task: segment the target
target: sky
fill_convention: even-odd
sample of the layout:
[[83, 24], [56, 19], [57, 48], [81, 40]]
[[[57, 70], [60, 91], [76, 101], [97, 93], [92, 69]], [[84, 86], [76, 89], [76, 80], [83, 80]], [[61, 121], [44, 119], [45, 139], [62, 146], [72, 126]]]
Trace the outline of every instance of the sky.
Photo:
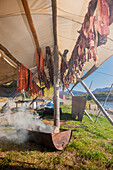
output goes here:
[[[84, 80], [85, 84], [89, 87], [91, 83], [92, 80], [92, 82], [91, 91], [95, 90], [97, 88], [111, 87], [111, 85], [113, 82], [113, 56], [110, 58], [106, 61], [105, 61], [103, 65], [102, 65], [93, 73], [87, 78]], [[79, 83], [73, 90], [81, 91], [85, 92], [85, 91], [82, 85]], [[110, 74], [111, 75], [106, 75], [106, 74]]]

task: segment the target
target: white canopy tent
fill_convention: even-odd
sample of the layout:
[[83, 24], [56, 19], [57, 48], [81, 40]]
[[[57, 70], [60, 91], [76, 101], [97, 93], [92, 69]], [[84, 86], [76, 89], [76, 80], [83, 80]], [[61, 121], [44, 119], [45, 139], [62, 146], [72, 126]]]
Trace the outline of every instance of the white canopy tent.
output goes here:
[[[0, 43], [5, 46], [18, 61], [24, 64], [27, 68], [31, 68], [36, 66], [36, 59], [35, 57], [36, 49], [32, 35], [26, 18], [24, 9], [21, 0], [6, 0], [2, 1], [2, 0], [0, 2]], [[76, 43], [76, 41], [79, 35], [78, 31], [81, 29], [85, 14], [87, 13], [88, 7], [90, 0], [81, 0], [77, 1], [73, 0], [57, 0], [57, 29], [58, 47], [60, 52], [63, 53], [64, 50], [67, 49], [69, 50], [68, 59], [70, 58], [71, 54]], [[52, 50], [54, 45], [53, 34], [52, 17], [51, 0], [37, 0], [39, 1], [32, 0], [28, 0], [28, 2], [33, 21], [39, 41], [43, 54], [44, 54], [46, 46], [50, 46]], [[113, 34], [113, 23], [110, 27], [110, 32], [109, 37], [106, 44], [102, 45], [97, 48], [98, 59], [96, 65], [99, 66], [110, 57], [113, 55], [113, 38], [112, 40]], [[94, 61], [91, 61], [86, 63], [82, 69], [87, 71], [95, 64]]]
[[[4, 47], [8, 49], [18, 62], [22, 63], [26, 68], [32, 68], [36, 66], [36, 47], [33, 36], [26, 17], [25, 10], [22, 3], [23, 0], [0, 0], [0, 42]], [[89, 4], [90, 0], [56, 0], [56, 21], [57, 28], [56, 26], [57, 45], [59, 52], [63, 53], [65, 49], [68, 49], [69, 51], [67, 55], [67, 62], [70, 59], [77, 40], [80, 34], [79, 30], [80, 31], [83, 25], [82, 23], [84, 22], [85, 16], [89, 8]], [[36, 32], [41, 50], [42, 50], [43, 56], [45, 56], [45, 49], [48, 45], [51, 49], [52, 53], [55, 45], [54, 40], [55, 42], [55, 37], [53, 36], [54, 31], [53, 27], [54, 27], [53, 21], [52, 2], [54, 3], [54, 1], [48, 0], [28, 0], [28, 3], [30, 10], [31, 15]], [[80, 70], [80, 78], [84, 71], [89, 71], [93, 67], [98, 68], [104, 62], [113, 55], [113, 24], [110, 24], [109, 27], [110, 32], [107, 38], [107, 42], [102, 45], [97, 47], [96, 52], [98, 56], [98, 59], [95, 64], [93, 59], [86, 61], [83, 67], [81, 72]], [[6, 58], [8, 58], [3, 51], [1, 51], [2, 55]], [[112, 0], [105, 0], [107, 1], [113, 5]], [[97, 0], [90, 1], [95, 4], [97, 3]], [[94, 15], [96, 15], [96, 10], [94, 10]], [[60, 60], [60, 55], [59, 58]], [[75, 81], [76, 83], [76, 78]]]

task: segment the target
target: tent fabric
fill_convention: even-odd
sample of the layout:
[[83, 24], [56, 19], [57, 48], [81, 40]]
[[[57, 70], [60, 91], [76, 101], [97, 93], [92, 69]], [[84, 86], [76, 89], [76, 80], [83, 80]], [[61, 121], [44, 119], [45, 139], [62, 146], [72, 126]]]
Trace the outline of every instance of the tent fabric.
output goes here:
[[0, 84], [5, 84], [12, 81], [17, 79], [17, 69], [12, 66], [2, 57], [0, 57]]
[[[16, 59], [28, 68], [36, 67], [36, 49], [34, 41], [25, 14], [22, 4], [21, 0], [4, 0], [0, 2], [0, 43], [6, 47]], [[65, 49], [69, 49], [69, 53], [67, 54], [68, 62], [70, 58], [78, 37], [79, 35], [78, 31], [80, 30], [84, 21], [84, 17], [88, 10], [88, 5], [91, 0], [57, 0], [57, 31], [58, 47], [60, 52], [63, 53]], [[43, 57], [45, 54], [45, 47], [49, 45], [52, 51], [53, 51], [54, 42], [53, 35], [52, 15], [51, 0], [28, 0], [28, 2], [33, 21], [37, 34], [39, 41], [39, 43], [43, 53]], [[97, 50], [98, 59], [96, 63], [92, 60], [88, 62], [83, 66], [83, 70], [80, 74], [82, 77], [83, 71], [88, 71], [94, 64], [98, 67], [110, 57], [113, 55], [113, 24], [111, 24], [109, 28], [110, 29], [110, 33], [107, 40], [107, 43], [98, 47]]]

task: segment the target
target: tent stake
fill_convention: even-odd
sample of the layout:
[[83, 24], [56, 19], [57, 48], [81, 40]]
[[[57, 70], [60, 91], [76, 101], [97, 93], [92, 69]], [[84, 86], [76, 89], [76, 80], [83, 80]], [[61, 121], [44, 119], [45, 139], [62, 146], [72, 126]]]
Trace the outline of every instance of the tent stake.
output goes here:
[[[113, 126], [113, 122], [112, 118], [111, 118], [103, 107], [93, 94], [83, 81], [82, 82], [81, 78], [77, 78], [77, 79], [82, 85], [88, 93], [92, 98], [97, 105], [106, 117]], [[76, 76], [76, 73], [75, 74]]]

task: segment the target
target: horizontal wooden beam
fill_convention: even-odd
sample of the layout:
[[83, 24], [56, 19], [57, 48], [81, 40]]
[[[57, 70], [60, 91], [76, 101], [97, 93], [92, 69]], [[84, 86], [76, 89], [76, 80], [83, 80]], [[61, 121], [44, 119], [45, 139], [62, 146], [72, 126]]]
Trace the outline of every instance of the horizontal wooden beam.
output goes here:
[[7, 57], [9, 58], [15, 63], [19, 66], [22, 64], [8, 51], [1, 43], [0, 45], [0, 50], [4, 52]]
[[21, 0], [24, 8], [27, 19], [28, 22], [33, 36], [34, 38], [35, 43], [38, 53], [40, 53], [40, 49], [41, 51], [40, 47], [37, 35], [33, 22], [32, 17], [31, 15], [29, 6], [27, 0]]

